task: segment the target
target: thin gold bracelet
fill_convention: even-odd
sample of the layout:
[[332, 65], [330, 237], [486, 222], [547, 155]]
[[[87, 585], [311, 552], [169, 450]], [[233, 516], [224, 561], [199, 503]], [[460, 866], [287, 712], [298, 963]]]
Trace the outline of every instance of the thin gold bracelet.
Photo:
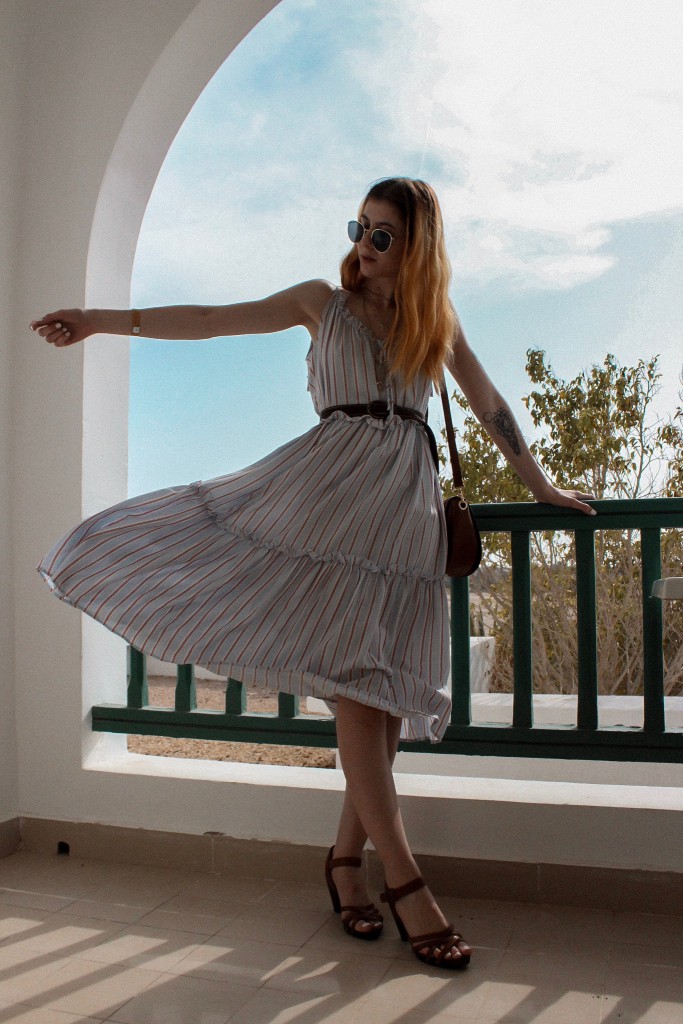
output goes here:
[[136, 309], [131, 310], [132, 318], [132, 328], [131, 333], [134, 335], [140, 335], [141, 325], [140, 311]]

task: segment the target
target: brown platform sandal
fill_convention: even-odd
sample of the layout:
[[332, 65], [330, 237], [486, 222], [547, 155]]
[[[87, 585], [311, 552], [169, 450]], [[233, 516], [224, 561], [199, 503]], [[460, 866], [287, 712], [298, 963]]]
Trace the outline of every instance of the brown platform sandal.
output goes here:
[[[380, 937], [383, 926], [383, 918], [377, 907], [372, 903], [365, 906], [346, 905], [342, 906], [337, 888], [332, 878], [332, 872], [335, 868], [344, 866], [360, 868], [362, 864], [361, 858], [349, 857], [333, 858], [334, 845], [329, 851], [325, 864], [325, 876], [334, 911], [341, 914], [349, 912], [348, 916], [342, 919], [342, 924], [345, 932], [354, 937], [365, 940], [374, 940]], [[369, 929], [359, 930], [356, 926], [362, 922], [369, 922], [374, 926]]]
[[[436, 932], [415, 936], [410, 936], [394, 905], [404, 897], [422, 889], [426, 884], [421, 875], [409, 882], [394, 889], [386, 887], [379, 899], [388, 903], [402, 940], [410, 942], [414, 955], [421, 961], [429, 965], [449, 969], [463, 969], [470, 963], [470, 954], [462, 954], [456, 959], [436, 955], [435, 950], [440, 947], [457, 945], [457, 941], [464, 941], [462, 935], [456, 932], [452, 924], [443, 929]], [[423, 954], [419, 951], [425, 947], [432, 947], [432, 952], [428, 954]]]

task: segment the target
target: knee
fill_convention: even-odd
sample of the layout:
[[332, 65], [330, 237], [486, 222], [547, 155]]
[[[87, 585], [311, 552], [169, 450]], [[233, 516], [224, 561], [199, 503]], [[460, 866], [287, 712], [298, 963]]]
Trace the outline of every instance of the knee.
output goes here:
[[388, 746], [387, 739], [390, 731], [389, 724], [391, 717], [384, 711], [347, 698], [338, 698], [337, 702], [336, 725], [338, 743], [340, 750], [349, 744], [366, 744], [368, 751], [385, 750]]

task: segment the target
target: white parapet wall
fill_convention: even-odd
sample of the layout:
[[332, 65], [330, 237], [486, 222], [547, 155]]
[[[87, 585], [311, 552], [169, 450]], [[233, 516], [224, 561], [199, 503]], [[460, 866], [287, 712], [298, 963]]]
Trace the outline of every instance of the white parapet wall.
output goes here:
[[[396, 784], [408, 833], [416, 853], [447, 857], [528, 864], [551, 864], [661, 872], [679, 872], [683, 789], [679, 786], [529, 780], [399, 773]], [[196, 834], [215, 832], [235, 837], [325, 847], [332, 841], [342, 803], [344, 783], [341, 771], [147, 757], [123, 754], [108, 760], [90, 760], [87, 769], [96, 776], [100, 799], [108, 800], [106, 816], [92, 808], [85, 820]], [[121, 797], [126, 791], [134, 800], [124, 805]]]

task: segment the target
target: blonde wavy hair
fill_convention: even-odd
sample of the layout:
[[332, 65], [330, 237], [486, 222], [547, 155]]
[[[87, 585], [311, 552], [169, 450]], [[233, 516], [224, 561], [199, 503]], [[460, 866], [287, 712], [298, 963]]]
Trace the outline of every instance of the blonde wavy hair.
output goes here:
[[[458, 319], [448, 294], [451, 275], [451, 268], [445, 245], [442, 215], [438, 200], [431, 186], [421, 180], [406, 178], [387, 178], [379, 181], [372, 186], [360, 206], [359, 217], [370, 199], [385, 201], [395, 205], [405, 224], [406, 240], [395, 291], [396, 312], [385, 342], [389, 370], [409, 385], [419, 372], [438, 383], [445, 363], [459, 331]], [[363, 281], [357, 249], [355, 245], [341, 262], [341, 285], [348, 290], [356, 293], [362, 289]]]

